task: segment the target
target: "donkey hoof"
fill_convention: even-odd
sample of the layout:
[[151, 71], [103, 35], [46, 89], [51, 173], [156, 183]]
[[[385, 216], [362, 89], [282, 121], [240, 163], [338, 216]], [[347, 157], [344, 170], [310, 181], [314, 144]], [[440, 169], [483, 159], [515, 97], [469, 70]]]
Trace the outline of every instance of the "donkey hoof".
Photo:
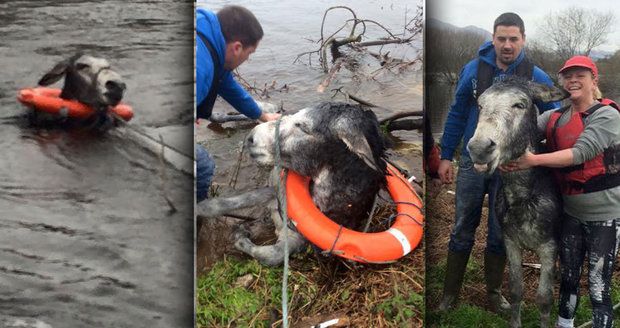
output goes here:
[[248, 254], [255, 245], [247, 238], [242, 236], [242, 237], [235, 238], [234, 245], [235, 248], [240, 251]]

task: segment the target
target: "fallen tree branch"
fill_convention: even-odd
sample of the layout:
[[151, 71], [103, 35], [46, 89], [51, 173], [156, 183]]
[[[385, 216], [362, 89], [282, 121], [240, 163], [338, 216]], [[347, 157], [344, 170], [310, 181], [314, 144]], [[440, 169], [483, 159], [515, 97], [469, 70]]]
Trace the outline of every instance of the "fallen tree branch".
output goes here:
[[417, 118], [419, 119], [405, 119], [401, 120], [389, 121], [389, 122], [386, 127], [388, 132], [390, 132], [398, 130], [418, 130], [423, 128], [424, 123], [422, 118]]
[[231, 213], [226, 213], [221, 216], [223, 217], [228, 217], [236, 219], [245, 221], [249, 221], [249, 222], [258, 220], [258, 218], [247, 216]]
[[215, 112], [211, 114], [211, 116], [207, 119], [213, 123], [215, 123], [222, 124], [227, 122], [246, 121], [254, 121], [254, 120], [242, 114], [230, 114]]
[[[336, 65], [337, 59], [348, 56], [337, 50], [343, 45], [356, 46], [358, 50], [368, 46], [380, 46], [390, 44], [404, 44], [411, 43], [422, 31], [421, 21], [423, 12], [420, 6], [414, 19], [409, 20], [405, 11], [405, 24], [402, 34], [394, 34], [386, 27], [377, 21], [370, 19], [359, 19], [354, 10], [346, 6], [334, 6], [325, 10], [322, 20], [320, 34], [320, 39], [315, 42], [319, 43], [319, 49], [302, 53], [297, 56], [294, 62], [299, 61], [301, 57], [306, 55], [310, 58], [308, 62], [311, 66], [311, 57], [315, 53], [319, 56], [321, 69], [327, 74], [331, 72], [327, 52], [330, 48], [332, 56], [332, 62]], [[351, 14], [352, 18], [345, 21], [346, 22], [327, 37], [325, 30], [327, 16], [332, 10], [342, 9], [347, 11]], [[377, 26], [386, 33], [385, 37], [378, 40], [361, 42], [370, 24]], [[338, 34], [348, 26], [351, 26], [347, 37], [337, 37]], [[362, 27], [361, 32], [357, 27], [361, 25]], [[385, 60], [378, 56], [379, 61]]]
[[325, 91], [325, 90], [329, 85], [333, 79], [335, 75], [340, 69], [344, 61], [343, 58], [338, 58], [335, 63], [331, 68], [329, 72], [327, 77], [321, 83], [317, 88], [317, 92], [322, 93]]
[[238, 158], [230, 178], [229, 182], [229, 186], [234, 190], [235, 190], [237, 181], [241, 168], [241, 164], [245, 147], [245, 142], [241, 142], [240, 150], [239, 151]]
[[[415, 130], [422, 129], [424, 123], [422, 118], [411, 119], [409, 120], [399, 120], [399, 119], [412, 116], [421, 117], [423, 116], [423, 111], [410, 111], [408, 112], [401, 112], [392, 115], [379, 121], [379, 125], [386, 125], [386, 130], [389, 132], [397, 130]], [[350, 94], [342, 90], [342, 88], [334, 89], [335, 94], [342, 93], [346, 98], [357, 102], [362, 105], [369, 107], [380, 109], [390, 112], [392, 111], [384, 108], [385, 107], [378, 106], [356, 96]]]
[[397, 113], [381, 120], [379, 122], [380, 125], [402, 118], [413, 116], [419, 116], [419, 117], [423, 116], [423, 111], [412, 111], [408, 112], [403, 112]]
[[344, 91], [342, 91], [342, 86], [341, 88], [333, 89], [331, 90], [335, 92], [332, 98], [336, 96], [338, 93], [342, 93], [347, 99], [349, 99], [353, 100], [362, 105], [370, 107], [379, 107], [374, 104], [360, 98], [356, 96], [350, 94]]
[[408, 43], [412, 41], [409, 39], [393, 39], [391, 40], [380, 40], [364, 42], [357, 43], [356, 45], [360, 47], [375, 46], [379, 45], [396, 44]]

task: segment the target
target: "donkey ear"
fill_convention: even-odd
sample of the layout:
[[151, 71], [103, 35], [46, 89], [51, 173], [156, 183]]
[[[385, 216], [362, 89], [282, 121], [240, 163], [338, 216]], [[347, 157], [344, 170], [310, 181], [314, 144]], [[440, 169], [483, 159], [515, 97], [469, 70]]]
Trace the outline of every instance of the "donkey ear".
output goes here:
[[349, 124], [347, 124], [348, 120], [341, 120], [335, 123], [334, 129], [337, 135], [345, 144], [348, 148], [348, 149], [359, 157], [371, 168], [378, 172], [382, 172], [375, 160], [370, 146], [364, 135], [357, 127], [353, 127]]
[[531, 90], [533, 99], [539, 101], [543, 102], [547, 102], [558, 101], [566, 98], [570, 96], [570, 93], [562, 88], [558, 88], [554, 86], [550, 86], [530, 81], [527, 82], [527, 87]]
[[55, 65], [52, 69], [48, 72], [39, 80], [38, 84], [42, 86], [46, 86], [54, 83], [61, 79], [65, 75], [66, 71], [70, 64], [70, 60], [63, 60]]

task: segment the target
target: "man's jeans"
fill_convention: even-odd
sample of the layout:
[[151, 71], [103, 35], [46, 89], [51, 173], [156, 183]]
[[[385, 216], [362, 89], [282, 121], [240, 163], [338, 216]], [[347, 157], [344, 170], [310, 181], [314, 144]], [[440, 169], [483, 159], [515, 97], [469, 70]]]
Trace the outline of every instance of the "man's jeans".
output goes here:
[[459, 163], [459, 167], [456, 184], [456, 197], [455, 224], [451, 233], [449, 245], [449, 250], [455, 252], [470, 252], [474, 244], [476, 230], [480, 222], [483, 202], [485, 194], [489, 193], [489, 201], [488, 230], [486, 251], [496, 254], [501, 255], [505, 254], [504, 244], [501, 232], [501, 228], [495, 214], [495, 196], [501, 186], [501, 180], [497, 171], [492, 176], [482, 173], [478, 173], [473, 167], [473, 162], [468, 156], [462, 155]]
[[199, 145], [195, 145], [196, 167], [196, 201], [199, 202], [207, 198], [209, 189], [214, 173], [215, 168], [215, 164], [213, 160], [208, 153], [205, 148]]

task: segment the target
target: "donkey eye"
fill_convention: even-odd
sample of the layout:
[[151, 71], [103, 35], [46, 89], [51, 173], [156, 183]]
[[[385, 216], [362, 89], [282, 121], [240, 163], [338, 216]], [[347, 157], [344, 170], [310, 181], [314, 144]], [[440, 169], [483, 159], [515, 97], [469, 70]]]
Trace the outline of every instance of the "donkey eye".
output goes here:
[[87, 64], [81, 63], [77, 63], [76, 65], [76, 69], [79, 70], [85, 69], [91, 67]]
[[522, 103], [517, 103], [513, 105], [513, 107], [521, 109], [525, 109], [525, 105]]
[[294, 126], [299, 129], [303, 132], [307, 134], [309, 134], [309, 131], [308, 126], [307, 126], [304, 124], [299, 122], [296, 122], [295, 124], [294, 122]]

